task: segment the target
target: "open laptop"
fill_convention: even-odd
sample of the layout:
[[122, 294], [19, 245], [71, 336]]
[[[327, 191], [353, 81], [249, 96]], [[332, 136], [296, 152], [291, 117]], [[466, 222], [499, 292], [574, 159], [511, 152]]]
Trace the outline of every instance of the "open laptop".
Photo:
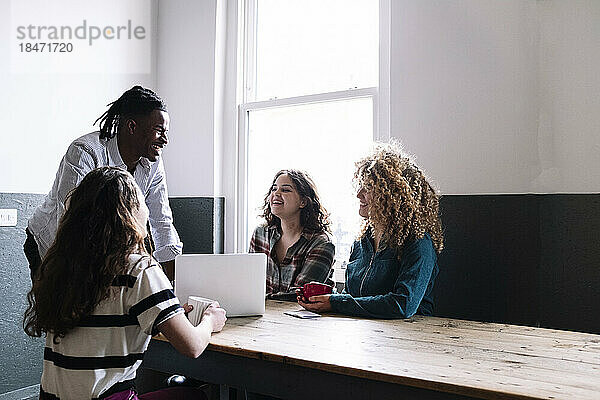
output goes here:
[[227, 311], [227, 317], [263, 315], [265, 310], [266, 274], [267, 256], [262, 253], [252, 253], [248, 254], [190, 254], [178, 256], [175, 261], [175, 293], [183, 305], [190, 295], [203, 297], [218, 301], [221, 306]]

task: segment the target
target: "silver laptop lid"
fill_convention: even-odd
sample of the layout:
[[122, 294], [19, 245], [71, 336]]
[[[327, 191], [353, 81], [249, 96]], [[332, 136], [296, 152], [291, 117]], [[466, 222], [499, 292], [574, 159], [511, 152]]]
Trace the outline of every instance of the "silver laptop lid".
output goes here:
[[175, 293], [183, 305], [190, 295], [204, 297], [218, 301], [222, 307], [226, 309], [228, 317], [258, 315], [265, 314], [266, 270], [267, 259], [264, 253], [252, 253], [248, 254], [213, 254], [181, 255], [176, 258], [175, 265]]

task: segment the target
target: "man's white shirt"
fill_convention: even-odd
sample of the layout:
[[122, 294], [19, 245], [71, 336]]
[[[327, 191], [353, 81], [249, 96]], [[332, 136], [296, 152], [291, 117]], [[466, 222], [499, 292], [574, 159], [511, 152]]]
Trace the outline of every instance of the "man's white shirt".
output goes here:
[[[35, 237], [42, 259], [55, 239], [59, 222], [65, 211], [65, 201], [70, 193], [92, 169], [104, 166], [113, 166], [127, 171], [127, 167], [118, 151], [117, 136], [107, 140], [99, 138], [99, 132], [94, 132], [85, 135], [72, 142], [60, 163], [52, 188], [46, 197], [43, 204], [38, 207], [28, 223], [28, 228]], [[169, 204], [165, 173], [162, 159], [152, 162], [145, 158], [141, 158], [134, 172], [134, 179], [144, 195], [146, 204], [149, 210], [149, 219], [152, 235], [156, 248], [153, 255], [160, 262], [173, 260], [177, 255], [182, 254], [182, 244], [173, 224], [172, 213]]]

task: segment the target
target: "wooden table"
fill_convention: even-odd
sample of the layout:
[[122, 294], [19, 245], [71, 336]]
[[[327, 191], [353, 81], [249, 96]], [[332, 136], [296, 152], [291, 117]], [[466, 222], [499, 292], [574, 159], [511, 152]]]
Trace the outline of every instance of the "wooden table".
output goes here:
[[264, 317], [231, 318], [221, 333], [214, 335], [208, 348], [198, 359], [193, 360], [179, 355], [165, 339], [153, 340], [144, 359], [144, 367], [167, 372], [180, 373], [207, 381], [285, 398], [300, 399], [342, 398], [347, 399], [450, 399], [463, 398], [510, 399], [600, 399], [600, 335], [509, 325], [420, 316], [405, 320], [374, 320], [328, 315], [313, 319], [300, 319], [285, 315], [284, 311], [300, 309], [295, 303], [268, 301]]

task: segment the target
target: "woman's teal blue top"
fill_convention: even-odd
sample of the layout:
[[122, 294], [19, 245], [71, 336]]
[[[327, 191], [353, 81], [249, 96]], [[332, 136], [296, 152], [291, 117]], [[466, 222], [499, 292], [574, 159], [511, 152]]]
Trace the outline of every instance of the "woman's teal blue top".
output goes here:
[[426, 233], [422, 239], [408, 239], [401, 251], [399, 260], [395, 249], [384, 247], [375, 254], [373, 241], [368, 233], [362, 239], [354, 242], [346, 272], [346, 285], [343, 293], [331, 295], [330, 300], [333, 311], [348, 315], [378, 318], [408, 318], [415, 314], [432, 315], [434, 303], [432, 293], [435, 280], [438, 274], [437, 255], [430, 236]]

